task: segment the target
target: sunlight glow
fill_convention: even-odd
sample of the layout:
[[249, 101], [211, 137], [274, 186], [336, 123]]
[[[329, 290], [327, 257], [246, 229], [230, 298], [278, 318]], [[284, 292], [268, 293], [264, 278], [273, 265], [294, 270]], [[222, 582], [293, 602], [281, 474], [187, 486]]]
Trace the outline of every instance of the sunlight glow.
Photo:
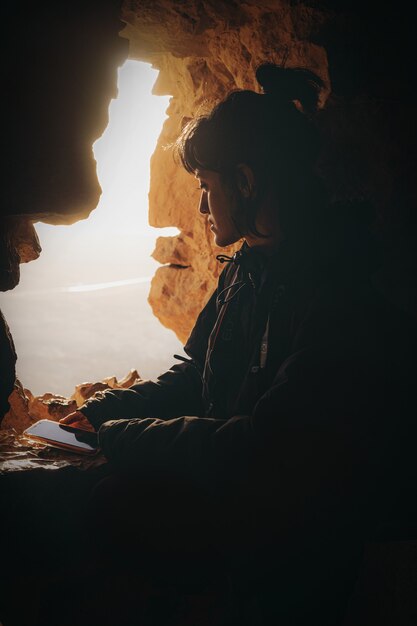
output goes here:
[[1, 307], [11, 329], [18, 353], [17, 374], [22, 383], [36, 395], [50, 391], [70, 396], [75, 385], [85, 381], [96, 381], [112, 374], [121, 379], [133, 367], [144, 377], [154, 378], [173, 364], [172, 354], [183, 349], [173, 332], [164, 328], [153, 315], [147, 300], [150, 278], [160, 265], [150, 257], [157, 236], [178, 234], [177, 228], [158, 229], [148, 226], [149, 165], [164, 119], [169, 97], [152, 96], [151, 90], [158, 74], [150, 65], [128, 60], [119, 71], [119, 97], [111, 102], [109, 113], [109, 125], [102, 137], [95, 142], [94, 151], [102, 194], [99, 205], [88, 218], [69, 226], [60, 226], [37, 223], [36, 227], [43, 251], [38, 260], [21, 266], [21, 282], [15, 289], [1, 295]]
[[[140, 275], [153, 275], [158, 265], [150, 256], [157, 236], [179, 234], [176, 228], [158, 229], [149, 226], [147, 196], [149, 188], [149, 165], [164, 118], [169, 98], [152, 96], [151, 90], [158, 73], [147, 64], [128, 60], [119, 71], [119, 97], [110, 103], [109, 124], [103, 135], [94, 144], [94, 155], [97, 161], [97, 172], [102, 191], [99, 204], [86, 220], [82, 220], [70, 226], [62, 225], [51, 225], [38, 222], [36, 226], [43, 250], [40, 260], [22, 267], [21, 282], [17, 289], [24, 288], [26, 282], [43, 284], [46, 278], [50, 287], [78, 283], [81, 275], [84, 282], [103, 282], [103, 277], [110, 281], [131, 278]], [[49, 253], [55, 258], [51, 268]]]

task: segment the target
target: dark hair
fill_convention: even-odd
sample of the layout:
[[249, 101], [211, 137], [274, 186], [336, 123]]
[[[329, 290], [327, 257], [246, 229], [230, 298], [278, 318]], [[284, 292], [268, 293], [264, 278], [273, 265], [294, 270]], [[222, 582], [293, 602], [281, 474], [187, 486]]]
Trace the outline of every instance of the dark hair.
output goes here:
[[[314, 170], [320, 148], [320, 137], [312, 116], [317, 109], [319, 93], [324, 83], [314, 73], [302, 68], [286, 68], [268, 64], [259, 66], [256, 77], [263, 90], [262, 94], [247, 90], [235, 91], [214, 107], [211, 113], [196, 118], [187, 123], [175, 145], [176, 154], [187, 171], [193, 173], [200, 168], [217, 172], [238, 200], [237, 212], [232, 217], [241, 235], [252, 233], [263, 236], [256, 229], [256, 216], [260, 201], [273, 187], [278, 186], [280, 224], [286, 234], [308, 221], [307, 205], [312, 205], [321, 188]], [[257, 193], [254, 199], [244, 200], [237, 191], [236, 166], [242, 162], [250, 166], [255, 176]]]

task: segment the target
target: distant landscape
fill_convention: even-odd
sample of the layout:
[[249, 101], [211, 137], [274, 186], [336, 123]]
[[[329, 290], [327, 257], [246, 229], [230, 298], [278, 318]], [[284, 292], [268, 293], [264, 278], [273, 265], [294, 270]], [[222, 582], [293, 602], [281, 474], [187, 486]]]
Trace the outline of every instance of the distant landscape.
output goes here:
[[55, 290], [35, 292], [13, 292], [2, 294], [0, 305], [11, 329], [18, 353], [17, 372], [22, 384], [36, 395], [40, 395], [48, 391], [66, 396], [71, 396], [76, 384], [89, 381], [94, 382], [113, 374], [120, 380], [132, 369], [136, 369], [143, 378], [154, 378], [167, 369], [175, 362], [174, 353], [183, 353], [181, 344], [173, 332], [163, 327], [153, 315], [147, 299], [150, 284], [146, 283], [82, 292], [59, 292]]
[[173, 364], [173, 352], [182, 353], [182, 347], [173, 332], [163, 327], [153, 315], [147, 300], [151, 279], [159, 265], [151, 257], [157, 236], [177, 234], [177, 229], [150, 228], [148, 219], [149, 163], [165, 118], [169, 97], [152, 95], [152, 88], [158, 74], [150, 65], [129, 60], [119, 69], [118, 96], [110, 105], [108, 127], [93, 146], [102, 193], [99, 204], [88, 218], [68, 226], [39, 223], [34, 224], [43, 250], [38, 260], [21, 266], [20, 284], [12, 291], [0, 294], [0, 306], [10, 326], [18, 354], [17, 372], [22, 384], [38, 396], [48, 391], [66, 396], [72, 395], [76, 383], [97, 381], [114, 374], [120, 381], [135, 367], [143, 378], [155, 378]]

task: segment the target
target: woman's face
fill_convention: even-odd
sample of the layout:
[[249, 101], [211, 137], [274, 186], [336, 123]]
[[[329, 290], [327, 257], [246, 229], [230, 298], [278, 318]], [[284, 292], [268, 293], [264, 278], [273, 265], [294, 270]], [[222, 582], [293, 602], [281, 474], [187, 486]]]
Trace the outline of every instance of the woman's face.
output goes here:
[[231, 218], [231, 216], [235, 201], [230, 192], [221, 181], [220, 174], [209, 170], [197, 170], [195, 175], [200, 184], [202, 192], [199, 207], [200, 214], [206, 215], [211, 229], [214, 235], [216, 245], [220, 247], [224, 247], [235, 243], [242, 238]]

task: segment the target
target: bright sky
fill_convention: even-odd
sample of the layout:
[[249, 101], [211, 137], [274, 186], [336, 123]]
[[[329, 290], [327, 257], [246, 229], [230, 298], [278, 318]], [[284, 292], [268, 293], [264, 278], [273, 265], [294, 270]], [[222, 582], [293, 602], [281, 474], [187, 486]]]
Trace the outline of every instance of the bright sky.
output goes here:
[[80, 284], [98, 283], [153, 276], [158, 264], [150, 257], [157, 235], [177, 233], [176, 229], [154, 229], [149, 226], [147, 199], [149, 187], [149, 163], [162, 127], [169, 98], [151, 95], [151, 89], [157, 77], [157, 71], [152, 69], [150, 65], [128, 60], [119, 71], [119, 97], [111, 102], [108, 128], [94, 146], [98, 177], [103, 190], [99, 205], [88, 218], [69, 226], [60, 226], [37, 223], [36, 227], [43, 251], [38, 261], [21, 266], [21, 281], [16, 291], [72, 286]]
[[131, 368], [137, 368], [144, 377], [153, 377], [170, 366], [173, 352], [181, 352], [181, 347], [173, 332], [166, 329], [152, 316], [147, 300], [150, 279], [159, 265], [150, 257], [157, 236], [177, 234], [177, 229], [155, 229], [148, 226], [149, 163], [164, 121], [169, 98], [151, 95], [151, 90], [158, 74], [150, 65], [128, 60], [119, 71], [119, 97], [111, 102], [109, 126], [94, 146], [98, 177], [103, 191], [99, 205], [88, 218], [69, 226], [55, 226], [39, 223], [35, 225], [43, 251], [37, 261], [21, 265], [21, 283], [12, 291], [1, 294], [0, 305], [10, 326], [19, 356], [17, 370], [22, 383], [36, 394], [49, 391], [69, 395], [75, 384], [87, 380], [94, 381], [110, 375], [125, 376]]

